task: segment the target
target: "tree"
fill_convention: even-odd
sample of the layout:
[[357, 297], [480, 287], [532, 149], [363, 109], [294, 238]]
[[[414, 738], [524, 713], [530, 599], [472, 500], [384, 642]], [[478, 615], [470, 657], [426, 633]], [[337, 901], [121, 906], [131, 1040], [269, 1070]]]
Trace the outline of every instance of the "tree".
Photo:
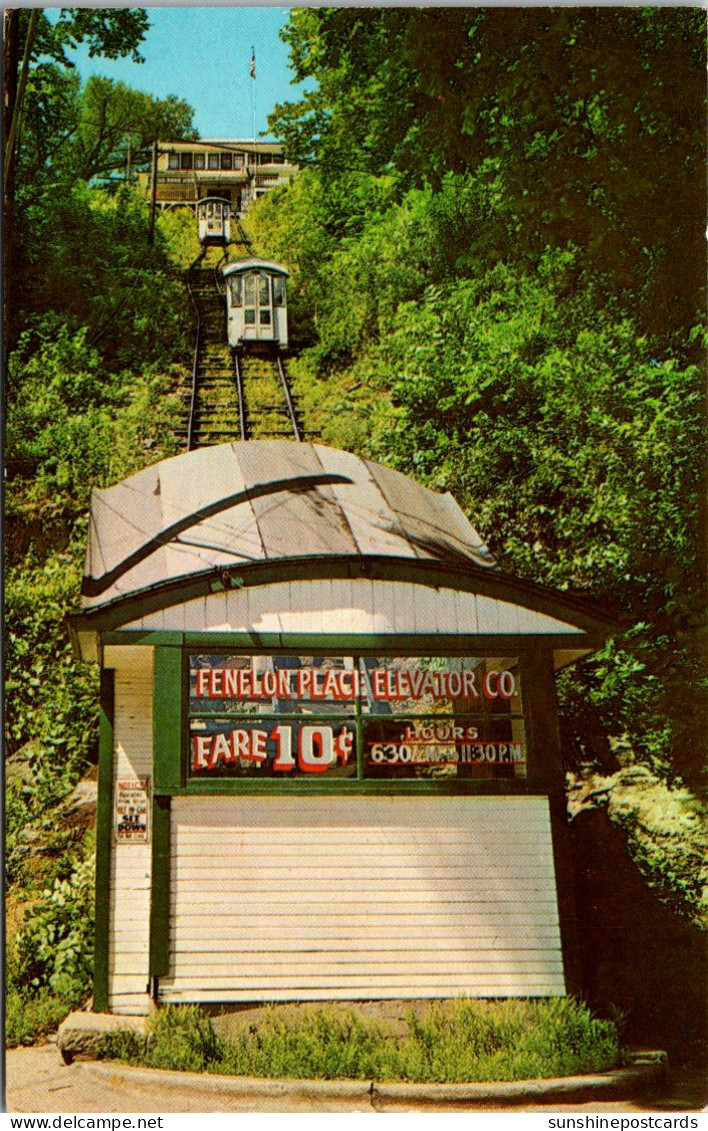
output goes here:
[[49, 60], [59, 67], [73, 68], [65, 50], [87, 42], [90, 56], [101, 55], [112, 59], [128, 54], [137, 62], [143, 61], [137, 49], [149, 25], [146, 13], [141, 9], [66, 9], [61, 10], [58, 18], [51, 22], [41, 10], [7, 9], [4, 15], [4, 94], [3, 139], [6, 147], [4, 184], [6, 204], [11, 205], [14, 198], [14, 166], [17, 155], [17, 140], [22, 109], [20, 59], [22, 54], [25, 75], [41, 61]]
[[580, 268], [603, 276], [625, 305], [641, 308], [648, 328], [663, 340], [694, 325], [701, 317], [706, 170], [704, 136], [706, 47], [704, 14], [698, 9], [503, 9], [433, 8], [295, 9], [284, 32], [298, 80], [316, 78], [319, 86], [299, 102], [277, 107], [269, 126], [285, 138], [291, 155], [302, 161], [315, 160], [333, 177], [350, 166], [378, 174], [394, 168], [401, 188], [429, 183], [438, 188], [448, 172], [471, 172], [484, 181], [497, 181], [505, 205], [496, 221], [501, 241], [512, 235], [518, 257], [534, 264], [547, 245], [581, 249]]
[[[73, 68], [65, 50], [82, 42], [88, 43], [90, 55], [102, 54], [111, 59], [130, 54], [136, 62], [141, 61], [137, 48], [148, 27], [147, 15], [140, 9], [61, 9], [59, 17], [51, 23], [43, 11], [14, 8], [4, 12], [3, 76], [4, 90], [3, 132], [4, 148], [3, 182], [4, 190], [4, 251], [6, 288], [14, 290], [16, 281], [15, 247], [17, 242], [15, 228], [16, 174], [20, 136], [28, 150], [27, 168], [32, 178], [36, 178], [45, 160], [50, 158], [74, 128], [77, 88], [66, 72]], [[24, 114], [25, 90], [31, 90], [29, 113]], [[5, 321], [6, 339], [13, 334]]]
[[75, 133], [62, 155], [62, 167], [73, 176], [88, 181], [98, 177], [108, 177], [126, 164], [126, 149], [130, 146], [132, 164], [136, 167], [146, 166], [149, 160], [151, 144], [162, 137], [193, 138], [197, 136], [192, 124], [193, 110], [187, 103], [172, 95], [163, 100], [131, 89], [122, 83], [92, 75], [84, 86], [79, 103]]

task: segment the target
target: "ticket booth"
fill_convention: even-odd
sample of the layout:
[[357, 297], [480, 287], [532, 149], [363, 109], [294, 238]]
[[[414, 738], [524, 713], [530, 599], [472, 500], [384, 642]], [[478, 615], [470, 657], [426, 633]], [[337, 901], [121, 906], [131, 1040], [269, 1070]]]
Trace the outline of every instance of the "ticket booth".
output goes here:
[[553, 671], [599, 646], [614, 627], [582, 602], [505, 575], [451, 496], [434, 493], [389, 468], [320, 445], [254, 441], [211, 447], [168, 459], [93, 495], [82, 608], [71, 620], [77, 648], [102, 668], [94, 1009], [139, 1014], [155, 1002], [227, 1002], [563, 995], [579, 988]]

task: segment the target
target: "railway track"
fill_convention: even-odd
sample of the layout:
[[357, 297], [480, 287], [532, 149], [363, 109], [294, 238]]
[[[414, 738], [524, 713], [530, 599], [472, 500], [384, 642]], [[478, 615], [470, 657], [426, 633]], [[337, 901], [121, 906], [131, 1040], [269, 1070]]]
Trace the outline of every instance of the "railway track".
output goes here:
[[[303, 434], [283, 358], [279, 352], [240, 354], [231, 350], [227, 339], [223, 287], [219, 270], [225, 255], [220, 249], [211, 248], [201, 252], [188, 271], [187, 284], [194, 308], [197, 326], [186, 438], [187, 450], [235, 440], [288, 438], [301, 441]], [[238, 228], [243, 238], [235, 241], [249, 247], [248, 242], [239, 223]]]
[[302, 431], [282, 356], [278, 353], [274, 355], [262, 355], [256, 354], [234, 355], [234, 370], [242, 408], [241, 425], [241, 439], [264, 439], [289, 438], [299, 441], [303, 439]]
[[232, 217], [231, 225], [232, 231], [231, 243], [243, 246], [244, 250], [250, 254], [252, 251], [252, 245], [239, 219]]

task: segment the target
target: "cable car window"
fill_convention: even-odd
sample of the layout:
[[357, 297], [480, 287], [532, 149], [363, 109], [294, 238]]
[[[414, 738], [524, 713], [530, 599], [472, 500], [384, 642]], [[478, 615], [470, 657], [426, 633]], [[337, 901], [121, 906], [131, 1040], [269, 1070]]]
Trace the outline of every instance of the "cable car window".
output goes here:
[[220, 166], [222, 170], [230, 170], [232, 167], [232, 157], [230, 153], [222, 153], [220, 156]]
[[175, 153], [170, 153], [168, 156], [168, 169], [179, 169], [179, 155]]
[[243, 287], [242, 278], [239, 276], [234, 276], [231, 280], [231, 296], [232, 306], [239, 307], [242, 305], [243, 297]]
[[250, 274], [244, 278], [244, 304], [246, 308], [244, 312], [244, 321], [246, 325], [255, 326], [256, 322], [256, 313], [255, 309], [256, 293], [256, 275]]
[[219, 153], [208, 153], [208, 168], [211, 170], [219, 170]]
[[271, 326], [271, 312], [270, 308], [266, 307], [260, 309], [260, 325]]
[[180, 159], [181, 168], [189, 171], [192, 167], [192, 161], [193, 161], [191, 153], [182, 153]]
[[194, 153], [194, 168], [202, 170], [205, 168], [205, 158], [203, 153]]
[[281, 277], [273, 277], [273, 304], [276, 306], [285, 306], [285, 280]]
[[270, 301], [269, 296], [269, 278], [265, 275], [260, 275], [259, 280], [259, 302], [261, 306], [268, 306]]

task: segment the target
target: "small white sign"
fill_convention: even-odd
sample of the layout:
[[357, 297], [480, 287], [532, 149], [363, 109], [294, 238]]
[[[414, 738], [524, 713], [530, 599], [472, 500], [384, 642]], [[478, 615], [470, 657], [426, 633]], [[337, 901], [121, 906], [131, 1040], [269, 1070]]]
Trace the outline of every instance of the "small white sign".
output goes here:
[[148, 843], [149, 802], [150, 780], [148, 776], [119, 780], [116, 786], [115, 809], [115, 842], [119, 844], [132, 843]]

